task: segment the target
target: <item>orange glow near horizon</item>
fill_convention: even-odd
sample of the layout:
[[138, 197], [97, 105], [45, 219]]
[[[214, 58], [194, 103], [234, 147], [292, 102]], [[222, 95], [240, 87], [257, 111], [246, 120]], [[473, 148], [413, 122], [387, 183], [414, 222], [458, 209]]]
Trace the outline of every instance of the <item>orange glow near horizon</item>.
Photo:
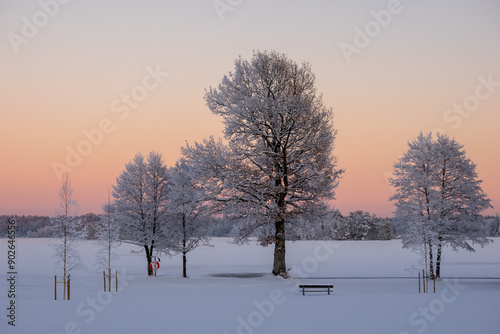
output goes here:
[[[483, 187], [495, 208], [484, 212], [491, 215], [500, 213], [500, 130], [500, 80], [499, 5], [495, 2], [449, 4], [403, 3], [404, 9], [364, 47], [348, 62], [339, 45], [343, 42], [355, 44], [355, 27], [362, 27], [373, 19], [369, 12], [385, 9], [388, 2], [368, 0], [354, 4], [323, 3], [312, 6], [302, 3], [278, 4], [259, 1], [239, 5], [220, 19], [210, 2], [140, 3], [104, 4], [92, 1], [61, 6], [60, 11], [16, 52], [8, 38], [3, 38], [0, 49], [4, 56], [0, 66], [0, 106], [2, 114], [0, 215], [54, 215], [58, 205], [59, 182], [53, 169], [54, 162], [67, 166], [68, 149], [85, 153], [72, 169], [70, 175], [81, 213], [99, 213], [106, 198], [106, 184], [113, 184], [125, 165], [137, 152], [161, 151], [168, 166], [177, 161], [182, 146], [212, 135], [222, 136], [222, 119], [211, 114], [203, 99], [205, 89], [217, 85], [233, 66], [233, 62], [239, 55], [249, 60], [253, 50], [275, 49], [298, 62], [309, 61], [316, 76], [316, 87], [327, 106], [332, 107], [338, 132], [334, 153], [338, 158], [338, 167], [346, 169], [333, 204], [346, 216], [352, 211], [363, 210], [381, 216], [392, 216], [393, 206], [388, 200], [392, 191], [387, 181], [392, 172], [392, 164], [407, 150], [407, 142], [422, 132], [441, 131], [463, 144], [468, 155], [476, 164]], [[0, 15], [0, 35], [22, 34], [23, 17], [31, 18], [40, 8], [36, 0], [6, 5]], [[137, 97], [126, 113], [114, 103], [125, 95]], [[91, 141], [85, 133], [95, 134], [90, 148], [83, 143]], [[467, 109], [453, 111], [455, 105], [466, 105]], [[465, 16], [472, 22], [466, 25], [459, 19]], [[150, 73], [156, 69], [163, 73], [155, 77]]]

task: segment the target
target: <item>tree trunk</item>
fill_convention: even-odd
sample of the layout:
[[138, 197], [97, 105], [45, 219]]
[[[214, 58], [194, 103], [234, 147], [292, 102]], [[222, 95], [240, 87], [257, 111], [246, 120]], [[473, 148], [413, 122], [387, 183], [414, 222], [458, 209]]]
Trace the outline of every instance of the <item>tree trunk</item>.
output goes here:
[[184, 209], [184, 203], [183, 206], [182, 220], [183, 236], [182, 243], [183, 249], [183, 277], [186, 278], [187, 278], [187, 270], [186, 265], [187, 261], [186, 252], [187, 237], [186, 230], [186, 217]]
[[[275, 223], [275, 247], [274, 254], [273, 275], [288, 278], [288, 274], [286, 266], [285, 257], [286, 253], [285, 244], [286, 235], [285, 234], [285, 221], [286, 203], [285, 199], [287, 194], [288, 183], [287, 170], [286, 151], [283, 151], [283, 166], [276, 162], [276, 170], [282, 170], [283, 178], [278, 177], [275, 181], [275, 186], [278, 188], [284, 187], [284, 191], [279, 193], [276, 199], [276, 204], [280, 211], [280, 216]], [[275, 152], [278, 154], [281, 148], [280, 145], [275, 145]]]
[[[63, 282], [66, 283], [67, 271], [67, 220], [68, 220], [66, 215], [64, 222], [64, 229], [63, 254]], [[64, 284], [63, 295], [63, 299], [65, 299], [66, 295], [66, 284]]]
[[275, 236], [275, 240], [274, 261], [272, 274], [276, 276], [281, 276], [285, 278], [288, 278], [287, 268], [286, 270], [285, 255], [286, 252], [285, 247], [285, 222], [283, 219], [275, 223], [275, 230], [276, 228]]
[[183, 252], [183, 277], [186, 278], [187, 278], [187, 265], [186, 267], [187, 261], [187, 257], [185, 252]]
[[442, 237], [440, 234], [439, 238], [439, 242], [437, 251], [436, 266], [436, 278], [440, 278], [441, 261], [442, 247]]
[[152, 259], [152, 255], [153, 247], [148, 247], [146, 244], [145, 246], [145, 250], [147, 261], [147, 268], [148, 276], [153, 276], [154, 274], [154, 272], [151, 267]]
[[429, 241], [429, 266], [430, 276], [428, 277], [433, 278], [434, 276], [434, 267], [433, 256], [432, 243], [433, 242]]

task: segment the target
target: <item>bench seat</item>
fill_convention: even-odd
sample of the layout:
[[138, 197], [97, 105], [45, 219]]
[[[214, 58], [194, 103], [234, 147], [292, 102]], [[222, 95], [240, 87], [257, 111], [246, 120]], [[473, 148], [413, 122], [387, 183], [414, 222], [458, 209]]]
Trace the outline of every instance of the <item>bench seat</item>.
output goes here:
[[305, 292], [328, 292], [328, 295], [330, 295], [330, 291], [334, 290], [333, 289], [333, 285], [327, 285], [313, 284], [309, 284], [307, 285], [299, 285], [299, 288], [303, 290], [302, 291], [303, 295], [305, 295]]

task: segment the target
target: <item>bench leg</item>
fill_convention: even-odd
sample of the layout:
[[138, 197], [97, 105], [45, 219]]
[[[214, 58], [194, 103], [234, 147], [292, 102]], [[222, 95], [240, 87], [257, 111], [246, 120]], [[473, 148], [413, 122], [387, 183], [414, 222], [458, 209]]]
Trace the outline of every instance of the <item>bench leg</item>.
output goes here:
[[330, 288], [328, 286], [328, 295], [330, 295]]
[[305, 288], [303, 286], [302, 291], [303, 289], [303, 294], [305, 297]]

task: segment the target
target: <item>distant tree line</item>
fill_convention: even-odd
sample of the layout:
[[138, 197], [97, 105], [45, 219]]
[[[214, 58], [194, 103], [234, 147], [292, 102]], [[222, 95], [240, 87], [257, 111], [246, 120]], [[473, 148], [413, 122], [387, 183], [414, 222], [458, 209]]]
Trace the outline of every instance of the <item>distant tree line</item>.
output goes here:
[[[397, 222], [392, 218], [382, 218], [364, 211], [351, 212], [348, 216], [344, 216], [337, 210], [333, 210], [325, 216], [317, 218], [312, 224], [302, 220], [297, 220], [292, 223], [291, 231], [287, 235], [287, 240], [383, 240], [398, 239], [404, 227], [401, 222]], [[50, 216], [22, 215], [2, 215], [0, 219], [0, 236], [4, 239], [7, 235], [7, 227], [9, 219], [15, 219], [17, 227], [17, 236], [23, 238], [51, 238]], [[214, 217], [206, 217], [203, 224], [207, 227], [205, 237], [235, 237], [238, 233], [238, 229], [244, 222]], [[84, 225], [86, 229], [86, 240], [97, 240], [96, 229], [101, 220], [101, 215], [90, 213], [78, 216], [84, 220]], [[481, 216], [488, 237], [500, 237], [500, 216]]]
[[298, 238], [306, 240], [390, 240], [395, 238], [396, 234], [391, 224], [392, 220], [388, 218], [380, 218], [360, 210], [352, 212], [347, 216], [343, 216], [339, 211], [335, 210], [319, 221], [310, 223], [306, 225], [302, 222], [298, 222]]
[[[0, 218], [0, 235], [2, 238], [7, 236], [7, 225], [9, 220], [14, 219], [16, 222], [16, 236], [23, 238], [49, 238], [53, 237], [54, 232], [50, 223], [51, 217], [47, 216], [27, 215], [2, 215]], [[83, 215], [79, 216], [79, 218], [84, 219], [84, 226], [87, 226], [87, 239], [94, 239], [93, 225], [100, 220], [100, 216], [90, 213]]]

